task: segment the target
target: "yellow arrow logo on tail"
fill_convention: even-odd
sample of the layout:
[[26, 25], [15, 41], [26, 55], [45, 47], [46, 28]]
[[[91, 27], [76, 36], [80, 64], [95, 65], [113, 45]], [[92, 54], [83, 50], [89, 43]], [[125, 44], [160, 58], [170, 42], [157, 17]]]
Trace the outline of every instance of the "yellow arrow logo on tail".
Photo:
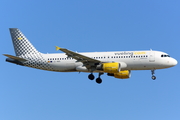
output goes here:
[[22, 40], [22, 38], [20, 37], [17, 39]]

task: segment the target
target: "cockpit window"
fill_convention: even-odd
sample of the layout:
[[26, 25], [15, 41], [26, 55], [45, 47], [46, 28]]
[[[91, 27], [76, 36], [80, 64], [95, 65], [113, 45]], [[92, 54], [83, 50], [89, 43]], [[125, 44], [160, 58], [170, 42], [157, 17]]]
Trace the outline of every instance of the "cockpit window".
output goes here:
[[171, 56], [167, 55], [162, 54], [161, 57], [169, 57]]

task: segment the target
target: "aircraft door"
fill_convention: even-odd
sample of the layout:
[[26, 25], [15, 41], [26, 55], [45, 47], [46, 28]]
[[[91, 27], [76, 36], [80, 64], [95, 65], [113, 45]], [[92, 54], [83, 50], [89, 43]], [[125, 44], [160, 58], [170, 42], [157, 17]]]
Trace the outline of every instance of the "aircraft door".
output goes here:
[[154, 51], [150, 51], [149, 58], [149, 62], [155, 62], [155, 52]]

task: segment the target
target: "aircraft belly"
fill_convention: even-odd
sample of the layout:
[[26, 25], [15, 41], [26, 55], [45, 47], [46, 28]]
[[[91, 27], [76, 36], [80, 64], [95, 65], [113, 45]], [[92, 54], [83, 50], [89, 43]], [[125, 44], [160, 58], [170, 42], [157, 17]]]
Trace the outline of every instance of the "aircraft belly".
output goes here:
[[149, 64], [148, 60], [144, 59], [146, 60], [138, 59], [136, 59], [132, 61], [128, 61], [127, 64], [127, 69], [132, 70], [147, 70], [152, 69], [150, 64]]
[[70, 71], [76, 71], [75, 67], [75, 63], [52, 63], [51, 66], [53, 67], [54, 71], [59, 71], [63, 72]]
[[162, 69], [162, 65], [161, 67], [160, 63], [156, 62], [142, 61], [134, 61], [136, 62], [128, 63], [127, 64], [127, 69], [132, 70], [147, 70], [158, 69]]

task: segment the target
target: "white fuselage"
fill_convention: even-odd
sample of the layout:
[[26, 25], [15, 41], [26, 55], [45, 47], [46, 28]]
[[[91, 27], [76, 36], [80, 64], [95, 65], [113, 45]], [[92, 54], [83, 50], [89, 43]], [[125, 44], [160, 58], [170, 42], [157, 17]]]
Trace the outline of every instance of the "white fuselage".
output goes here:
[[[171, 67], [177, 64], [177, 61], [173, 58], [169, 57], [166, 53], [158, 51], [118, 51], [116, 52], [95, 52], [79, 53], [81, 54], [88, 57], [102, 61], [102, 63], [105, 62], [118, 62], [123, 64], [125, 66], [120, 70], [151, 70], [167, 68]], [[48, 64], [50, 67], [50, 69], [45, 69], [50, 71], [65, 72], [78, 72], [76, 71], [85, 72], [91, 72], [84, 67], [82, 62], [78, 62], [78, 61], [72, 58], [68, 58], [66, 54], [62, 53], [58, 54], [42, 54], [42, 56]], [[101, 72], [97, 70], [93, 72]], [[42, 67], [39, 69], [43, 69]], [[162, 56], [165, 55], [164, 57]]]

